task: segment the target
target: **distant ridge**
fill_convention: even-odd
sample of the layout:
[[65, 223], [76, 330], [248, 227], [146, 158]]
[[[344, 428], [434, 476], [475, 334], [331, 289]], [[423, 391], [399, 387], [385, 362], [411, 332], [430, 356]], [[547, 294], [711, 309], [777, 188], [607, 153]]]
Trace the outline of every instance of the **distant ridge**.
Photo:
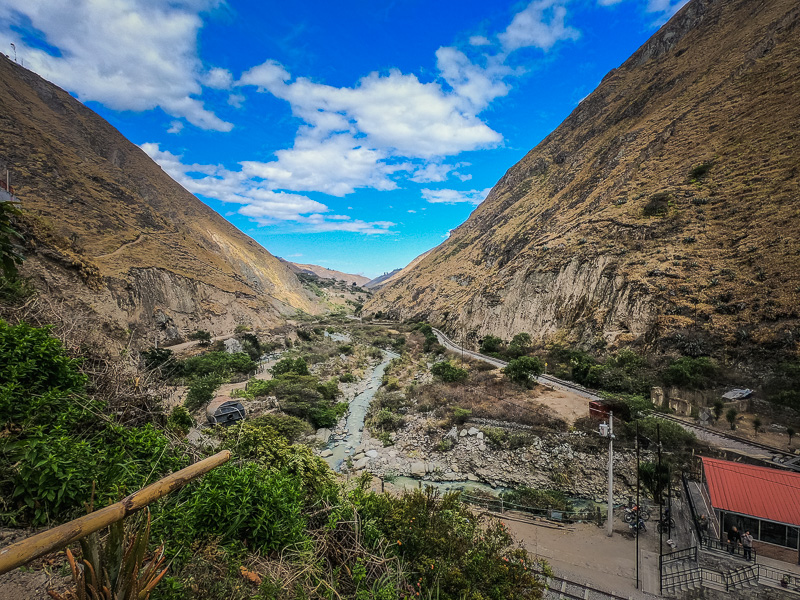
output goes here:
[[314, 275], [323, 279], [330, 279], [344, 282], [350, 284], [354, 284], [363, 288], [371, 279], [360, 275], [346, 273], [311, 264], [301, 264], [288, 261], [279, 257], [277, 258], [295, 273], [302, 273]]

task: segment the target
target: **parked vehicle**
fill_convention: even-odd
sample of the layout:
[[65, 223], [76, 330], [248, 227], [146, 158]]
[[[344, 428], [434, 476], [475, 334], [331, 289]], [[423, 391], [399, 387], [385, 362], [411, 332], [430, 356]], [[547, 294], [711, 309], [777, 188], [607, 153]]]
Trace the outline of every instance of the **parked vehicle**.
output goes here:
[[650, 519], [650, 513], [646, 508], [635, 505], [633, 507], [624, 507], [624, 519], [626, 523], [630, 524], [634, 523], [637, 514], [642, 520], [646, 521]]

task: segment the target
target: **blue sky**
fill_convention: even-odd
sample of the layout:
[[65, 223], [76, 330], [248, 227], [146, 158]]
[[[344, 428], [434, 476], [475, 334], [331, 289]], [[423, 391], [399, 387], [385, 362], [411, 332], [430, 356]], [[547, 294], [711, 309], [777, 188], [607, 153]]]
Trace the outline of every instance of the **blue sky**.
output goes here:
[[242, 0], [25, 0], [0, 0], [0, 49], [63, 88], [103, 116], [189, 190], [277, 256], [372, 277], [401, 266], [443, 241], [451, 230], [464, 221], [502, 175], [559, 124], [612, 68], [617, 67], [681, 6], [686, 0], [535, 0], [531, 2], [460, 0], [298, 1], [294, 3]]

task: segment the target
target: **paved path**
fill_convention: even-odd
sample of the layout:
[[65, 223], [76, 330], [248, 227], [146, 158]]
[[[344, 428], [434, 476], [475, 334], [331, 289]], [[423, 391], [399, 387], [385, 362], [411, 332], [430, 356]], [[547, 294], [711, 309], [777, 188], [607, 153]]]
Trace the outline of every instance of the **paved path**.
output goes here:
[[658, 557], [658, 534], [653, 531], [648, 531], [640, 537], [640, 590], [636, 588], [635, 540], [629, 534], [627, 525], [619, 522], [615, 523], [614, 535], [609, 539], [605, 529], [589, 523], [579, 523], [560, 528], [546, 527], [526, 522], [503, 519], [512, 535], [532, 554], [546, 559], [553, 569], [556, 576], [622, 597], [638, 600], [650, 600], [658, 596], [659, 588]]

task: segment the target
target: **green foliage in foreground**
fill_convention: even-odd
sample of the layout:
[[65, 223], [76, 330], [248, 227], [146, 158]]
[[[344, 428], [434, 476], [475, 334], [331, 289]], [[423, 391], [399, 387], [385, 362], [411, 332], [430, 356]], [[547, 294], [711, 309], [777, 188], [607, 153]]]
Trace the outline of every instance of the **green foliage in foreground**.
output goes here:
[[85, 394], [86, 378], [79, 370], [79, 361], [69, 357], [58, 339], [52, 338], [47, 328], [37, 328], [23, 323], [15, 326], [0, 321], [0, 394], [0, 427], [7, 433], [0, 436], [0, 523], [41, 525], [75, 516], [83, 511], [83, 503], [89, 502], [93, 481], [97, 489], [95, 505], [103, 506], [140, 487], [162, 474], [182, 468], [184, 460], [168, 451], [168, 440], [151, 426], [132, 428], [123, 427], [104, 417], [105, 404]]
[[396, 554], [402, 556], [417, 581], [420, 597], [431, 597], [445, 600], [466, 598], [506, 600], [518, 600], [541, 597], [543, 587], [534, 574], [536, 565], [524, 549], [516, 547], [504, 525], [497, 521], [485, 522], [460, 501], [458, 492], [440, 496], [430, 487], [423, 491], [418, 489], [397, 499], [388, 495], [362, 494], [356, 501], [362, 520], [367, 544], [375, 545], [386, 539]]
[[[274, 420], [253, 420], [220, 431], [224, 445], [236, 452], [233, 459], [152, 506], [152, 540], [163, 540], [172, 559], [168, 576], [153, 592], [153, 600], [294, 599], [398, 600], [417, 596], [447, 600], [536, 600], [542, 597], [542, 586], [534, 574], [535, 565], [525, 550], [515, 547], [505, 528], [496, 521], [487, 522], [459, 502], [457, 495], [441, 497], [431, 491], [418, 491], [400, 498], [368, 492], [366, 478], [355, 491], [346, 491], [336, 481], [330, 469], [306, 447], [289, 443]], [[66, 520], [81, 514], [95, 483], [95, 507], [101, 507], [185, 465], [180, 446], [173, 445], [163, 433], [150, 425], [129, 429], [113, 422], [103, 402], [88, 398], [79, 365], [46, 330], [0, 322], [0, 359], [6, 367], [0, 373], [0, 425], [0, 523], [7, 524], [41, 524]], [[242, 577], [241, 568], [259, 572], [262, 584], [252, 584]], [[183, 422], [186, 415], [177, 410], [172, 421]]]

